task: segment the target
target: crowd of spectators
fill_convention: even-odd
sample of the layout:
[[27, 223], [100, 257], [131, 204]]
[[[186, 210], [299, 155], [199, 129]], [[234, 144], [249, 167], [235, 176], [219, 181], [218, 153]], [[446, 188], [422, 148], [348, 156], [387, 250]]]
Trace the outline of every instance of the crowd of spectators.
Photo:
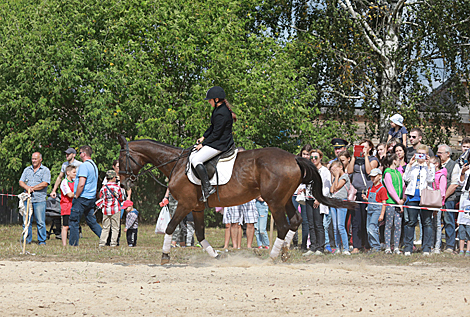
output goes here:
[[[311, 195], [309, 186], [300, 185], [292, 198], [295, 208], [301, 213], [302, 221], [300, 242], [296, 234], [293, 241], [293, 247], [300, 247], [305, 256], [331, 253], [348, 255], [363, 252], [380, 252], [409, 255], [414, 252], [421, 252], [425, 255], [443, 252], [460, 254], [470, 256], [470, 246], [465, 253], [465, 242], [470, 239], [470, 217], [468, 212], [454, 212], [450, 210], [470, 208], [468, 178], [470, 171], [466, 160], [451, 160], [452, 151], [450, 145], [440, 144], [436, 157], [431, 148], [423, 143], [423, 133], [419, 128], [405, 129], [401, 115], [397, 114], [391, 117], [391, 126], [387, 142], [374, 145], [370, 139], [364, 139], [353, 146], [341, 138], [332, 139], [335, 158], [328, 162], [324, 161], [322, 151], [307, 143], [298, 155], [310, 160], [317, 168], [321, 176], [323, 194], [331, 197], [358, 202], [356, 209], [331, 208], [321, 204]], [[92, 159], [92, 148], [83, 145], [80, 149], [80, 162], [75, 160], [76, 152], [72, 147], [65, 151], [67, 161], [63, 164], [50, 195], [54, 199], [59, 188], [61, 193], [62, 232], [59, 237], [65, 246], [69, 234], [69, 245], [79, 246], [79, 221], [84, 215], [90, 229], [100, 238], [99, 246], [118, 246], [121, 231], [120, 220], [126, 212], [126, 231], [128, 246], [135, 246], [137, 242], [138, 212], [130, 201], [131, 191], [125, 192], [119, 185], [119, 161], [113, 161], [113, 169], [108, 171], [97, 201], [98, 169]], [[242, 206], [225, 208], [224, 221], [226, 225], [225, 249], [231, 236], [235, 248], [241, 248], [241, 224], [247, 223], [247, 246], [251, 247], [255, 235], [259, 248], [270, 248], [266, 230], [268, 215], [268, 204], [260, 197]], [[49, 169], [42, 165], [42, 155], [36, 151], [32, 156], [32, 165], [25, 168], [19, 182], [24, 191], [31, 193], [32, 213], [38, 228], [38, 243], [43, 246], [46, 242], [45, 211], [47, 191], [51, 178]], [[173, 246], [194, 245], [194, 224], [191, 215], [178, 226], [173, 236]], [[444, 211], [421, 208], [422, 192], [429, 188], [439, 190]], [[177, 203], [168, 190], [161, 205], [169, 204], [170, 214], [176, 209]], [[470, 138], [464, 138], [461, 142], [462, 157], [467, 159], [470, 146]], [[103, 229], [96, 221], [95, 208], [103, 209]], [[32, 243], [32, 225], [25, 242]], [[305, 195], [305, 201], [299, 204], [298, 195]]]
[[[330, 208], [317, 204], [314, 197], [308, 196], [307, 203], [298, 209], [302, 216], [302, 243], [300, 247], [305, 256], [331, 253], [348, 255], [363, 252], [384, 252], [388, 254], [403, 254], [407, 256], [419, 251], [424, 255], [436, 254], [443, 252], [470, 256], [469, 246], [464, 250], [466, 241], [470, 239], [470, 212], [451, 211], [470, 209], [468, 190], [470, 183], [466, 181], [469, 175], [468, 160], [470, 145], [470, 138], [464, 138], [461, 142], [462, 155], [459, 160], [451, 160], [452, 151], [450, 146], [446, 144], [439, 145], [436, 157], [431, 148], [423, 143], [423, 132], [418, 128], [414, 128], [409, 131], [403, 126], [403, 117], [398, 114], [391, 117], [391, 126], [387, 142], [374, 145], [370, 139], [364, 139], [353, 145], [338, 137], [332, 140], [336, 157], [327, 163], [322, 160], [322, 153], [309, 144], [303, 147], [298, 156], [308, 157], [318, 169], [323, 181], [323, 192], [335, 198], [352, 200], [358, 202], [356, 210]], [[428, 189], [435, 190], [434, 194], [440, 197], [444, 211], [426, 208], [422, 204], [422, 193]], [[300, 185], [292, 199], [297, 207], [297, 195], [301, 195], [305, 188]], [[415, 233], [419, 226], [419, 235]], [[457, 246], [455, 240], [460, 240]]]

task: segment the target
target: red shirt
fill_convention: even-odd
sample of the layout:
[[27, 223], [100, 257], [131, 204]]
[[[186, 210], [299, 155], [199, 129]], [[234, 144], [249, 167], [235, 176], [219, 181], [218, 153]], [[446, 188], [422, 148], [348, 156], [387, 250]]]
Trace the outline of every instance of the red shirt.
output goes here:
[[[386, 188], [381, 184], [379, 184], [379, 185], [371, 187], [368, 192], [367, 197], [369, 197], [369, 193], [372, 192], [377, 192], [376, 195], [376, 202], [381, 203], [384, 201], [388, 200], [388, 196]], [[379, 190], [378, 192], [376, 191]], [[380, 187], [380, 191], [379, 189]]]
[[74, 183], [73, 181], [69, 181], [66, 177], [62, 182], [60, 187], [61, 189], [61, 198], [60, 202], [61, 210], [61, 215], [69, 215], [71, 214], [71, 210], [73, 197], [69, 197], [68, 198], [67, 193], [73, 192], [74, 188]]

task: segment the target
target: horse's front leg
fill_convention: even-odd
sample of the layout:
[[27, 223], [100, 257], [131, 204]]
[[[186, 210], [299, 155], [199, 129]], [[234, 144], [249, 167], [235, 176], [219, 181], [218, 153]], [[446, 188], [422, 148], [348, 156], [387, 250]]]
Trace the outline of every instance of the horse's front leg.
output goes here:
[[163, 265], [169, 263], [170, 259], [170, 254], [172, 235], [176, 228], [176, 227], [184, 218], [189, 212], [188, 210], [178, 204], [175, 212], [173, 216], [168, 224], [165, 234], [162, 251], [162, 255], [161, 264]]
[[193, 215], [195, 227], [196, 236], [199, 242], [203, 248], [211, 257], [216, 258], [218, 257], [218, 255], [214, 250], [207, 240], [205, 240], [205, 234], [204, 215], [204, 211], [193, 211]]

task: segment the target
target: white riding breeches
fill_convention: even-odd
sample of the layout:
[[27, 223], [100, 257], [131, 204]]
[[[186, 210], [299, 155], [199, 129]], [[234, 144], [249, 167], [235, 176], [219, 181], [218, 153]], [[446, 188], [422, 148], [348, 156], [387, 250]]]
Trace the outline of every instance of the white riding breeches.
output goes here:
[[222, 151], [217, 150], [208, 146], [203, 146], [200, 150], [192, 154], [190, 158], [191, 163], [194, 168], [199, 164], [202, 164], [212, 158], [221, 153]]

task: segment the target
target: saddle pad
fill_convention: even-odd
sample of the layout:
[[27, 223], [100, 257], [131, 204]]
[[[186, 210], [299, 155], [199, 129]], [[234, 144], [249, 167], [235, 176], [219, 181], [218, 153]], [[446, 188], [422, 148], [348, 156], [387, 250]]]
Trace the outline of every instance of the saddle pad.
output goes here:
[[[225, 185], [230, 180], [232, 173], [234, 164], [239, 150], [235, 150], [234, 155], [224, 159], [219, 160], [217, 165], [218, 177], [219, 185]], [[191, 157], [190, 157], [187, 164], [188, 164], [187, 168], [188, 172], [187, 171], [187, 176], [191, 183], [197, 185], [201, 185], [201, 181], [194, 175], [191, 168], [189, 164], [190, 164]], [[211, 185], [216, 186], [217, 184], [217, 173], [215, 173], [213, 177], [209, 180]]]

